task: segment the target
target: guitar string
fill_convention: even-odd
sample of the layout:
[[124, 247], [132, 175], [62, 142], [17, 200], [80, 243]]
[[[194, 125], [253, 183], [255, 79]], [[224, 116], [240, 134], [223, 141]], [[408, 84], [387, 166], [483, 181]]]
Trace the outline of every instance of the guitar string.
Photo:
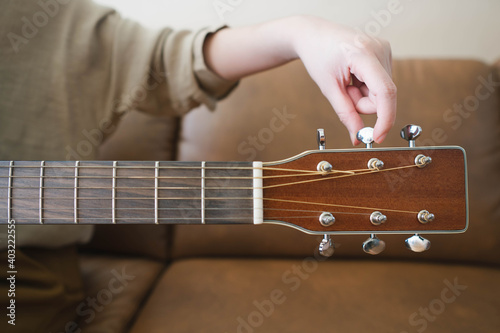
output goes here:
[[[144, 179], [148, 180], [151, 179], [201, 179], [201, 176], [157, 176], [159, 177], [151, 176], [115, 176], [117, 177], [109, 176], [59, 176], [61, 175], [53, 176], [36, 176], [32, 175], [26, 176], [6, 176], [0, 175], [0, 178], [16, 178], [29, 179], [33, 178], [40, 179], [38, 178], [59, 179], [73, 179], [77, 178], [84, 179]], [[246, 176], [231, 176], [209, 177], [202, 177], [205, 179], [225, 179], [223, 180], [232, 179], [260, 179], [285, 178], [299, 176], [306, 176], [323, 175], [327, 173], [319, 171], [302, 170], [303, 173], [287, 175], [275, 175], [258, 177]], [[364, 171], [372, 169], [357, 169], [355, 170], [332, 170], [326, 174], [342, 173], [347, 174], [354, 174], [358, 172]], [[302, 171], [300, 170], [293, 170], [296, 171]], [[202, 171], [202, 168], [198, 169]]]
[[[208, 217], [204, 218], [207, 220], [238, 220], [242, 219], [247, 220], [253, 220], [253, 216], [245, 217], [238, 216], [236, 217], [216, 217], [212, 218]], [[271, 217], [264, 217], [269, 220], [274, 219], [284, 219], [293, 218], [297, 219], [302, 218], [313, 218], [317, 219], [319, 216], [275, 216]], [[181, 220], [200, 220], [200, 217], [186, 218], [180, 218], [174, 217], [164, 218], [158, 217], [158, 220], [174, 220], [172, 221]], [[154, 220], [154, 217], [136, 218], [126, 218], [116, 217], [115, 220]], [[108, 217], [84, 218], [78, 217], [78, 221], [87, 220], [112, 220], [112, 217], [106, 218]], [[41, 220], [74, 220], [74, 217], [62, 218], [58, 218], [42, 217]], [[26, 220], [33, 220], [40, 221], [39, 217], [35, 218], [20, 218]], [[249, 224], [253, 224], [253, 222], [249, 222]], [[152, 221], [151, 224], [155, 224]], [[15, 221], [18, 222], [18, 220]]]
[[[283, 202], [292, 203], [296, 203], [314, 205], [326, 207], [339, 207], [364, 210], [379, 211], [396, 212], [413, 214], [417, 214], [419, 212], [413, 211], [400, 210], [383, 208], [363, 207], [359, 206], [345, 205], [326, 203], [318, 203], [303, 201], [284, 199], [262, 198], [257, 198], [255, 199]], [[254, 198], [235, 197], [227, 198], [222, 198], [219, 197], [215, 198], [204, 198], [207, 200], [253, 200]], [[195, 198], [170, 197], [168, 198], [157, 198], [160, 200], [202, 200], [199, 197]], [[114, 200], [151, 200], [151, 198], [115, 198]], [[108, 198], [97, 198], [94, 197], [90, 198], [78, 198], [78, 200], [112, 200]], [[58, 200], [66, 199], [71, 201], [72, 199], [65, 198], [58, 198]]]
[[[263, 210], [286, 211], [303, 212], [322, 213], [324, 210], [312, 210], [280, 208], [268, 208], [264, 207]], [[165, 207], [161, 208], [158, 208], [158, 210], [168, 211], [183, 210], [192, 210], [199, 211], [200, 207]], [[208, 207], [204, 210], [212, 210], [216, 211], [223, 210], [254, 210], [254, 207], [249, 207], [227, 208], [229, 207], [213, 208]], [[67, 211], [73, 211], [75, 207], [69, 208], [50, 208], [44, 207], [43, 210], [56, 211], [56, 212]], [[330, 213], [335, 214], [341, 214], [364, 215], [370, 215], [370, 213], [347, 212], [339, 211], [330, 211]], [[77, 207], [77, 210], [111, 210], [110, 206], [107, 208]], [[123, 208], [117, 207], [116, 210], [154, 210], [154, 208]], [[23, 210], [39, 210], [39, 208], [23, 208]]]
[[373, 169], [375, 170], [367, 169], [370, 171], [356, 173], [354, 174], [343, 175], [334, 177], [325, 177], [316, 179], [300, 181], [292, 182], [288, 183], [271, 185], [267, 186], [264, 186], [263, 189], [275, 188], [278, 187], [294, 185], [322, 181], [332, 179], [344, 178], [349, 177], [369, 174], [383, 172], [391, 171], [408, 168], [419, 167], [416, 165], [408, 165], [410, 166], [405, 166], [386, 169]]
[[[365, 172], [350, 173], [334, 177], [335, 173], [325, 175], [321, 178], [299, 181], [265, 186], [258, 188], [252, 186], [246, 187], [205, 187], [206, 190], [241, 190], [264, 189], [308, 183], [355, 176], [370, 174], [374, 173], [392, 171], [401, 169], [419, 167], [416, 165], [408, 165], [399, 167], [384, 169], [359, 169]], [[202, 187], [165, 187], [157, 189], [190, 190], [200, 190]], [[138, 189], [138, 187], [114, 187], [117, 189]], [[91, 187], [77, 187], [77, 189], [95, 189]], [[75, 189], [75, 187], [63, 187], [63, 189]], [[38, 189], [41, 187], [28, 187], [28, 189]], [[135, 179], [132, 177], [121, 177], [127, 179]], [[112, 189], [112, 187], [105, 187], [101, 189]], [[40, 179], [40, 176], [36, 177], [34, 175], [32, 178]], [[52, 189], [52, 187], [44, 187], [44, 189]], [[107, 179], [113, 179], [113, 177], [104, 177]], [[228, 176], [227, 180], [232, 180], [232, 178]], [[70, 177], [66, 177], [73, 179], [78, 177]], [[150, 187], [151, 191], [156, 187]], [[17, 187], [13, 187], [13, 189], [20, 189]], [[154, 176], [149, 179], [156, 179]], [[320, 171], [319, 175], [324, 175]], [[93, 179], [98, 177], [88, 177]], [[0, 199], [5, 199], [5, 197], [0, 197]], [[59, 179], [60, 177], [52, 177]], [[201, 179], [201, 177], [197, 177], [197, 179]], [[1, 187], [5, 189], [9, 187]], [[23, 178], [25, 177], [19, 176], [17, 176]], [[179, 177], [173, 177], [176, 179]], [[46, 178], [51, 178], [49, 177], [43, 177]]]
[[[198, 170], [204, 169], [209, 170], [252, 170], [256, 169], [265, 170], [283, 171], [290, 172], [297, 172], [316, 173], [316, 170], [305, 170], [289, 168], [265, 167], [255, 167], [251, 166], [245, 167], [202, 167], [172, 166], [161, 166], [157, 169], [164, 169], [187, 170], [189, 169]], [[82, 169], [108, 169], [110, 170], [114, 168], [118, 170], [119, 169], [156, 169], [155, 167], [148, 167], [123, 166], [119, 166], [113, 167], [112, 165], [108, 166], [74, 166], [76, 165], [68, 166], [53, 166], [47, 165], [42, 168], [52, 168], [57, 169], [63, 168], [70, 169], [74, 170], [75, 168]], [[16, 165], [12, 166], [13, 169], [40, 169], [41, 167], [39, 163], [38, 166], [18, 166]], [[9, 169], [11, 166], [5, 165], [0, 165], [0, 168]]]
[[[313, 173], [289, 174], [290, 175], [277, 175], [257, 177], [245, 176], [237, 176], [215, 177], [203, 177], [204, 179], [213, 180], [233, 180], [238, 179], [238, 180], [261, 179], [284, 178], [303, 176], [308, 176], [323, 175], [323, 172], [316, 171]], [[160, 176], [156, 177], [152, 176], [145, 177], [137, 176], [117, 176], [116, 179], [138, 179], [153, 180], [157, 178], [160, 179], [201, 179], [201, 176]], [[50, 179], [76, 179], [80, 178], [87, 179], [112, 179], [112, 176], [48, 176], [44, 176], [41, 178]], [[34, 178], [39, 179], [41, 176], [0, 176], [0, 178], [27, 178], [29, 179]], [[347, 171], [331, 171], [332, 174], [337, 173], [347, 173]], [[369, 169], [354, 170], [356, 171], [369, 170]], [[0, 188], [7, 188], [5, 185]], [[21, 188], [20, 186], [15, 188]]]
[[[389, 171], [411, 167], [416, 167], [416, 165], [409, 165], [400, 167], [387, 169], [383, 170], [375, 169], [377, 170], [370, 170], [369, 172], [351, 173], [345, 175], [333, 177], [323, 177], [319, 179], [314, 179], [310, 180], [287, 183], [283, 184], [271, 185], [268, 187], [264, 186], [263, 189], [268, 188], [280, 186], [296, 185], [297, 184], [313, 182], [359, 175], [361, 175], [376, 172], [385, 171]], [[339, 207], [343, 207], [359, 209], [375, 209], [373, 208], [363, 207], [343, 205], [327, 204]], [[191, 199], [193, 198], [160, 198], [163, 200], [182, 200]], [[417, 212], [412, 212], [400, 210], [382, 209], [378, 210], [412, 213], [412, 214]], [[129, 200], [143, 200], [148, 198], [116, 198], [114, 199]], [[285, 202], [290, 202], [308, 204], [318, 204], [316, 203], [295, 201], [293, 200], [285, 200]], [[237, 198], [207, 198], [206, 199], [218, 200], [222, 200], [239, 199]], [[88, 198], [90, 200], [109, 200], [109, 198], [98, 198], [94, 197], [92, 198]], [[303, 172], [308, 170], [285, 169], [283, 170], [289, 171], [291, 170]], [[64, 198], [50, 198], [53, 199], [66, 199]], [[78, 198], [78, 200], [82, 200], [87, 198]], [[252, 167], [247, 169], [256, 169]], [[313, 173], [318, 173], [317, 171], [313, 171]], [[238, 198], [241, 199], [249, 199], [247, 198]], [[34, 199], [42, 199], [38, 197]], [[60, 177], [52, 177], [55, 178], [62, 178]], [[92, 178], [98, 178], [96, 177], [89, 177]], [[250, 190], [255, 188], [251, 187]], [[196, 167], [195, 169], [201, 169]], [[367, 170], [366, 168], [361, 170]], [[23, 197], [22, 199], [28, 199]], [[266, 200], [270, 200], [267, 197]], [[36, 178], [41, 178], [39, 177], [33, 177]], [[276, 200], [281, 200], [279, 199], [273, 199]]]

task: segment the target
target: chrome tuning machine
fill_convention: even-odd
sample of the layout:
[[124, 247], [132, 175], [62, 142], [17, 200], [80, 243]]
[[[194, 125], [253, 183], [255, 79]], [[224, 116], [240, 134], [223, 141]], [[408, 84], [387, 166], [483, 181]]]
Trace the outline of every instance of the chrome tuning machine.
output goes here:
[[431, 242], [418, 234], [415, 234], [405, 240], [405, 246], [410, 250], [414, 252], [423, 252], [429, 249], [431, 245]]
[[371, 234], [369, 239], [367, 239], [364, 243], [363, 241], [362, 247], [364, 252], [372, 255], [376, 255], [380, 253], [385, 249], [386, 245], [384, 241], [379, 239], [375, 234]]
[[326, 139], [324, 131], [324, 129], [317, 129], [317, 143], [320, 151], [326, 149]]
[[[369, 239], [362, 243], [362, 247], [364, 252], [369, 254], [376, 255], [380, 253], [384, 250], [386, 246], [385, 242], [379, 239], [375, 234], [371, 234]], [[378, 226], [386, 222], [387, 221], [387, 217], [379, 211], [374, 211], [370, 216], [370, 221], [373, 225]]]
[[400, 132], [401, 137], [409, 142], [409, 147], [415, 147], [415, 141], [420, 135], [422, 131], [421, 127], [417, 125], [409, 124], [402, 128]]
[[[321, 256], [327, 257], [331, 257], [335, 251], [335, 247], [334, 243], [331, 238], [329, 234], [325, 234], [319, 245], [319, 252]], [[324, 129], [317, 129], [317, 142], [319, 150], [326, 150], [326, 138], [325, 134]], [[327, 226], [331, 225], [335, 222], [335, 218], [329, 213], [323, 213], [320, 217], [320, 222], [323, 226]], [[325, 170], [329, 168], [331, 169], [331, 164], [328, 168], [326, 165]]]
[[356, 136], [359, 141], [363, 142], [366, 146], [366, 148], [372, 148], [372, 147], [374, 140], [373, 135], [374, 129], [371, 127], [365, 127], [358, 131]]
[[[369, 238], [364, 242], [363, 241], [362, 247], [364, 252], [372, 255], [376, 255], [380, 253], [385, 249], [386, 245], [384, 241], [379, 239], [375, 234], [371, 234]], [[374, 136], [373, 138], [374, 129], [371, 127], [366, 127], [359, 130], [356, 136], [358, 140], [365, 144], [368, 149], [373, 148]], [[377, 211], [371, 214], [370, 218], [370, 222], [374, 225], [379, 225], [386, 222], [387, 218], [388, 217]], [[376, 158], [371, 158], [368, 163], [368, 168], [374, 170], [378, 170], [383, 168], [384, 164], [382, 161]]]
[[325, 234], [319, 245], [319, 254], [325, 257], [331, 257], [333, 254], [335, 250], [335, 245], [331, 238], [328, 234]]

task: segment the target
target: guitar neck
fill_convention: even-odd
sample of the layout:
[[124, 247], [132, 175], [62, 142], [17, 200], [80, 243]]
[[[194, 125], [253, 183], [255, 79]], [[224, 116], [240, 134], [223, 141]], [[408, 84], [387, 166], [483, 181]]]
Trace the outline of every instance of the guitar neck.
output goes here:
[[33, 161], [1, 161], [0, 166], [0, 224], [13, 220], [18, 224], [220, 224], [247, 224], [260, 223], [262, 219], [262, 198], [261, 189], [262, 175], [261, 162], [148, 162], [70, 161], [55, 162]]
[[[79, 162], [9, 161], [0, 162], [0, 224], [13, 220], [19, 224], [249, 224], [272, 223], [286, 225], [312, 234], [359, 233], [421, 233], [464, 232], [468, 224], [466, 165], [464, 150], [458, 147], [436, 147], [406, 148], [307, 151], [285, 160], [273, 162], [127, 162], [83, 161]], [[330, 165], [323, 170], [322, 165]]]

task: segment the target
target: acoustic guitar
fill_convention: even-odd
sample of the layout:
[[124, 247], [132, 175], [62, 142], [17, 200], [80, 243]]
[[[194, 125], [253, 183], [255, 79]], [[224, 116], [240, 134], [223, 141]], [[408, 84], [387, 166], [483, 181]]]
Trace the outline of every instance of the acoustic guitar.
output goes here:
[[319, 246], [320, 254], [331, 257], [335, 249], [330, 236], [340, 234], [366, 234], [370, 236], [363, 244], [363, 250], [370, 254], [377, 254], [384, 250], [385, 244], [375, 234], [413, 234], [406, 241], [407, 249], [418, 252], [428, 250], [431, 243], [420, 234], [451, 233], [465, 232], [468, 225], [467, 177], [465, 150], [457, 146], [436, 147], [415, 147], [415, 141], [422, 131], [418, 125], [408, 125], [402, 129], [401, 136], [410, 142], [407, 148], [372, 148], [373, 128], [365, 128], [358, 132], [358, 139], [366, 144], [366, 148], [335, 150], [325, 149], [325, 138], [323, 129], [318, 130], [318, 150], [307, 151], [285, 160], [272, 162], [250, 162], [68, 161], [0, 161], [0, 223], [31, 224], [257, 224], [270, 223], [292, 227], [307, 233], [325, 235]]

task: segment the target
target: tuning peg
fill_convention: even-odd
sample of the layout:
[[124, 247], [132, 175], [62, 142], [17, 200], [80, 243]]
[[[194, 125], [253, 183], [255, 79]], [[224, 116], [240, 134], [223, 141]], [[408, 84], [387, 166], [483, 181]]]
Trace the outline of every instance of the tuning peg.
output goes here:
[[364, 243], [363, 241], [362, 247], [364, 252], [369, 254], [376, 255], [384, 251], [386, 245], [385, 242], [377, 238], [375, 234], [371, 234], [369, 239], [367, 239]]
[[324, 129], [317, 129], [317, 141], [319, 148], [319, 150], [323, 150], [326, 149], [326, 139], [324, 131]]
[[366, 148], [372, 148], [372, 144], [374, 141], [373, 137], [373, 133], [374, 129], [370, 127], [366, 127], [357, 132], [357, 139], [365, 144], [366, 144]]
[[322, 256], [327, 257], [331, 257], [333, 254], [335, 250], [335, 246], [329, 235], [325, 234], [319, 245], [319, 252]]
[[409, 124], [402, 128], [400, 133], [401, 137], [409, 142], [409, 147], [415, 147], [415, 141], [420, 135], [422, 131], [421, 127], [417, 125]]
[[414, 252], [421, 252], [425, 251], [429, 249], [431, 245], [431, 242], [427, 239], [424, 238], [418, 234], [416, 234], [411, 237], [405, 240], [405, 246], [410, 250]]

